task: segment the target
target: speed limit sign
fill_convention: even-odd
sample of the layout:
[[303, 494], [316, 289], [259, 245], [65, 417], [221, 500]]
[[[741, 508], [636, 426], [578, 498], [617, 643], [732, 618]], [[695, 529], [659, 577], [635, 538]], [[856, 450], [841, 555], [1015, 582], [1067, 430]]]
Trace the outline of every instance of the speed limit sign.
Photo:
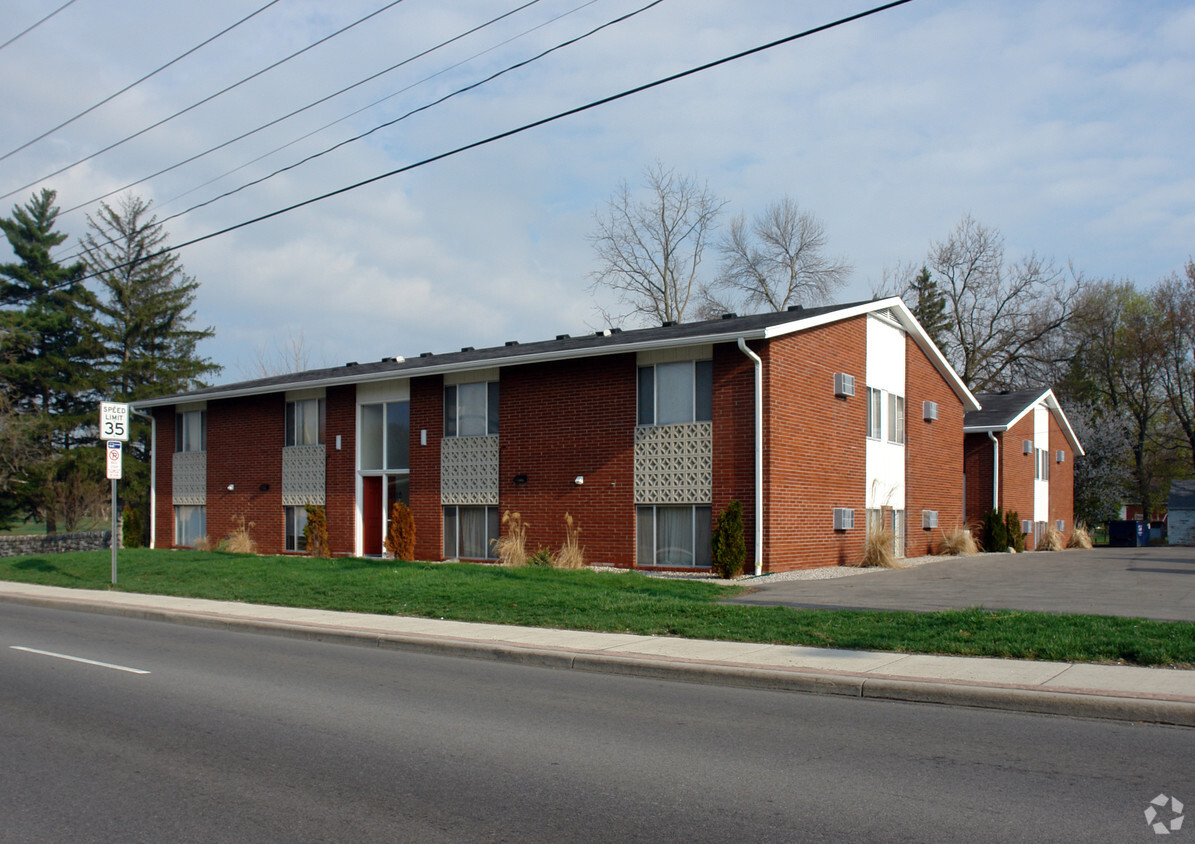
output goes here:
[[106, 443], [106, 449], [107, 479], [118, 480], [122, 478], [122, 444], [118, 441], [110, 441]]
[[129, 441], [129, 407], [127, 403], [101, 402], [100, 409], [100, 439], [107, 441]]

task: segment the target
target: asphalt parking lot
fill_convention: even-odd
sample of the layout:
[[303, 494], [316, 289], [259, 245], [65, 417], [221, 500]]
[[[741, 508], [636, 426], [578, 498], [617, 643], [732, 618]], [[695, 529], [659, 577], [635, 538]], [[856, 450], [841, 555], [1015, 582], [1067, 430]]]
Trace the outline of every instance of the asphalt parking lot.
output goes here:
[[812, 608], [929, 611], [976, 607], [1119, 616], [1195, 622], [1195, 547], [1156, 547], [1138, 548], [1106, 548], [964, 557], [897, 570], [879, 569], [855, 576], [823, 580], [793, 580], [749, 585], [754, 591], [730, 600], [734, 603]]

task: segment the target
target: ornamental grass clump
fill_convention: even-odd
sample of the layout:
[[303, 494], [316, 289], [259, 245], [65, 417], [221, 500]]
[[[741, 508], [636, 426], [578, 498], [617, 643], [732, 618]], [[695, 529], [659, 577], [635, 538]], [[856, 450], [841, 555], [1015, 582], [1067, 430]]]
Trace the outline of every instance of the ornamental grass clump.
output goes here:
[[1090, 549], [1094, 546], [1089, 532], [1086, 526], [1078, 523], [1074, 528], [1068, 546], [1069, 548]]
[[861, 566], [875, 566], [889, 568], [902, 568], [895, 553], [895, 532], [890, 528], [885, 526], [870, 531], [865, 541], [864, 554]]
[[948, 532], [944, 532], [938, 544], [936, 553], [940, 555], [959, 556], [977, 555], [979, 548], [971, 530], [967, 527], [961, 527]]
[[1035, 550], [1042, 551], [1060, 551], [1065, 549], [1066, 545], [1062, 533], [1052, 526], [1045, 531]]
[[572, 516], [567, 511], [564, 515], [566, 538], [559, 552], [552, 560], [552, 565], [557, 568], [566, 569], [577, 569], [585, 567], [584, 550], [579, 541], [580, 528], [576, 526]]
[[526, 530], [527, 526], [523, 521], [520, 513], [516, 511], [508, 511], [503, 512], [502, 525], [506, 526], [506, 533], [492, 541], [496, 555], [502, 565], [516, 567], [527, 565], [528, 561], [528, 555], [526, 549]]
[[253, 521], [246, 522], [245, 516], [233, 516], [231, 520], [234, 526], [223, 543], [223, 550], [232, 553], [256, 554], [258, 549], [255, 541], [251, 536], [251, 529], [256, 526]]

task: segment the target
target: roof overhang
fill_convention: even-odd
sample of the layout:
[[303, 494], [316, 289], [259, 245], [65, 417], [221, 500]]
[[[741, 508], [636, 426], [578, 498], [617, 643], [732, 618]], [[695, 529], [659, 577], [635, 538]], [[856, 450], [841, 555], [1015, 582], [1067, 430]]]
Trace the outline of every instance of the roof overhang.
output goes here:
[[964, 426], [964, 433], [998, 433], [1007, 431], [1018, 423], [1039, 404], [1044, 404], [1053, 415], [1076, 456], [1084, 456], [1085, 452], [1066, 415], [1052, 389], [1047, 388], [1035, 398], [1027, 403], [1017, 415], [1005, 423], [998, 425], [978, 425]]

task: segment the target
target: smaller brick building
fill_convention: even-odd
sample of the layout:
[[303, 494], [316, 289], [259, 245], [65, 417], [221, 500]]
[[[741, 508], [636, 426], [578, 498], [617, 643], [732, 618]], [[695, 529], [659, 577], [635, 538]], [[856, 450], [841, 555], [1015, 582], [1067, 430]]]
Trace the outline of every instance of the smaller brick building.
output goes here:
[[966, 413], [964, 430], [965, 510], [968, 524], [981, 524], [985, 512], [996, 507], [1018, 513], [1027, 547], [1035, 548], [1049, 527], [1057, 529], [1068, 543], [1073, 530], [1074, 459], [1085, 453], [1051, 389], [1034, 389], [981, 394], [977, 397], [983, 408]]
[[261, 552], [302, 553], [306, 505], [323, 506], [334, 554], [381, 555], [392, 505], [401, 501], [413, 511], [419, 559], [490, 558], [504, 512], [519, 512], [528, 526], [527, 547], [560, 547], [566, 512], [580, 527], [587, 560], [627, 567], [672, 569], [709, 567], [711, 528], [732, 499], [743, 503], [749, 568], [768, 571], [858, 562], [869, 530], [880, 524], [893, 529], [896, 554], [914, 556], [931, 551], [943, 528], [963, 522], [963, 414], [980, 406], [903, 303], [892, 299], [621, 331], [616, 329], [545, 341], [390, 359], [220, 386], [135, 403], [155, 416], [152, 544], [185, 547], [248, 523]]

